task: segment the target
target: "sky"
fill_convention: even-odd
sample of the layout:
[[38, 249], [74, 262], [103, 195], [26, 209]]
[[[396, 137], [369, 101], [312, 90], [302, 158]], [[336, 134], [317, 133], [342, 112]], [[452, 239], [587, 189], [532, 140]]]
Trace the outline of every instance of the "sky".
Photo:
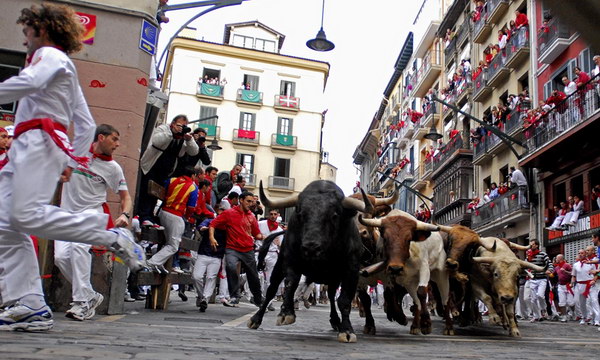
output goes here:
[[[360, 174], [353, 164], [352, 155], [364, 136], [381, 102], [385, 88], [394, 70], [393, 66], [409, 31], [413, 31], [413, 21], [423, 1], [395, 0], [373, 0], [368, 2], [352, 0], [325, 0], [324, 27], [327, 38], [335, 44], [335, 49], [329, 52], [316, 52], [305, 46], [306, 41], [315, 37], [320, 27], [322, 0], [248, 0], [241, 4], [216, 10], [202, 16], [190, 24], [204, 40], [221, 43], [223, 39], [224, 25], [230, 23], [257, 20], [286, 36], [281, 52], [283, 54], [323, 61], [330, 63], [330, 74], [324, 94], [324, 110], [328, 110], [323, 131], [323, 150], [329, 153], [328, 162], [338, 168], [336, 184], [349, 196]], [[174, 11], [166, 13], [171, 22], [162, 25], [158, 49], [159, 54], [163, 51], [170, 37], [190, 18], [206, 8]], [[169, 5], [193, 2], [195, 0], [169, 0]]]

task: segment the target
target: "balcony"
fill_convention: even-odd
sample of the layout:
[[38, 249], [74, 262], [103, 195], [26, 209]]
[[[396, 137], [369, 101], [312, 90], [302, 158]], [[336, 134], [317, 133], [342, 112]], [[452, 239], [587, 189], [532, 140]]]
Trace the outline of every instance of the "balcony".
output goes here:
[[424, 165], [423, 173], [421, 179], [424, 181], [428, 181], [432, 179], [433, 167], [433, 160], [434, 159], [430, 158], [425, 160], [423, 163]]
[[488, 203], [484, 204], [478, 208], [474, 209], [472, 213], [472, 228], [480, 233], [483, 231], [491, 231], [502, 228], [509, 223], [525, 220], [529, 218], [529, 207], [527, 190], [527, 186], [521, 186], [510, 190], [506, 193]]
[[271, 141], [271, 148], [281, 150], [290, 151], [294, 152], [297, 148], [297, 136], [287, 135], [274, 133], [276, 134], [272, 134]]
[[487, 98], [492, 92], [493, 88], [488, 85], [488, 75], [487, 70], [483, 70], [476, 78], [473, 78], [474, 87], [473, 94], [473, 101], [481, 102]]
[[429, 131], [430, 130], [421, 123], [425, 121], [423, 116], [421, 119], [414, 124], [414, 128], [415, 128], [413, 136], [413, 140], [422, 140], [424, 137]]
[[232, 141], [234, 144], [251, 146], [256, 148], [259, 144], [260, 133], [252, 130], [234, 129], [233, 132], [233, 136]]
[[487, 85], [494, 87], [499, 87], [502, 83], [508, 76], [510, 73], [510, 69], [505, 66], [506, 57], [502, 55], [502, 52], [499, 52], [494, 58], [490, 64], [487, 72], [488, 80]]
[[527, 114], [527, 112], [530, 108], [530, 102], [522, 104], [518, 107], [513, 110], [508, 114], [504, 130], [506, 134], [513, 136], [518, 133], [523, 129], [522, 127], [523, 123], [523, 119]]
[[410, 120], [410, 116], [404, 114], [402, 122], [400, 123], [404, 125], [400, 128], [399, 138], [406, 138], [410, 139], [414, 133], [415, 129], [415, 127], [414, 123]]
[[282, 95], [275, 95], [274, 102], [274, 109], [279, 110], [288, 111], [296, 113], [300, 110], [300, 98], [292, 96]]
[[268, 186], [269, 190], [289, 192], [293, 192], [295, 187], [295, 179], [293, 178], [277, 176], [269, 176], [268, 181]]
[[462, 104], [462, 103], [466, 97], [470, 95], [472, 92], [472, 86], [471, 73], [469, 72], [466, 76], [462, 77], [458, 83], [457, 82], [455, 90], [456, 94], [456, 103], [458, 104]]
[[457, 45], [460, 49], [461, 46], [468, 37], [469, 31], [470, 21], [471, 20], [467, 18], [459, 28], [457, 32], [456, 39], [457, 37]]
[[474, 143], [473, 148], [473, 165], [479, 165], [483, 163], [492, 157], [493, 153], [491, 150], [499, 143], [501, 143], [501, 140], [497, 136], [492, 133], [488, 131], [486, 135], [481, 138], [478, 142]]
[[263, 103], [263, 93], [258, 91], [252, 90], [238, 89], [237, 93], [236, 102], [242, 104], [260, 107]]
[[241, 175], [243, 176], [246, 181], [245, 187], [256, 187], [257, 183], [256, 182], [256, 174], [247, 173], [245, 174], [242, 173]]
[[427, 182], [424, 178], [425, 169], [425, 165], [424, 162], [421, 166], [417, 166], [413, 171], [414, 176], [413, 177], [413, 181], [410, 187], [416, 190], [419, 191], [425, 188], [427, 184]]
[[[453, 157], [455, 153], [456, 153], [462, 149], [463, 144], [462, 135], [457, 135], [452, 139], [444, 146], [440, 150], [438, 154], [433, 157], [433, 171], [436, 172], [442, 168], [447, 163], [449, 159]], [[470, 150], [464, 149], [466, 150], [470, 152]]]
[[566, 50], [570, 43], [569, 41], [571, 34], [571, 32], [568, 26], [560, 21], [556, 16], [548, 23], [548, 27], [543, 30], [541, 30], [538, 36], [538, 51], [539, 61], [546, 64], [550, 64], [561, 54]]
[[506, 50], [506, 66], [514, 69], [525, 61], [529, 59], [530, 49], [530, 42], [529, 31], [528, 27], [523, 27], [518, 30], [517, 34], [510, 39], [507, 45]]
[[426, 53], [421, 66], [411, 80], [411, 83], [413, 87], [412, 94], [415, 97], [423, 97], [431, 87], [440, 74], [442, 69], [440, 55], [440, 51], [434, 50]]
[[427, 103], [424, 111], [424, 115], [420, 121], [423, 128], [428, 130], [431, 126], [431, 125], [436, 123], [440, 116], [440, 104], [436, 102], [430, 101], [432, 102]]
[[483, 44], [486, 40], [490, 33], [492, 28], [491, 24], [487, 22], [488, 16], [488, 3], [486, 3], [483, 8], [482, 12], [478, 21], [474, 22], [473, 27], [473, 41], [476, 43]]
[[600, 224], [600, 211], [596, 211], [591, 213], [582, 215], [579, 218], [575, 226], [571, 227], [564, 231], [550, 231], [544, 230], [544, 245], [547, 246], [556, 245], [574, 240], [585, 239], [590, 239], [593, 233], [597, 231]]
[[455, 56], [456, 52], [456, 48], [458, 39], [457, 40], [456, 34], [445, 48], [444, 52], [445, 58], [445, 64], [449, 63], [451, 59]]
[[467, 199], [458, 199], [447, 205], [435, 211], [433, 217], [435, 223], [448, 226], [458, 224], [466, 226], [470, 226], [471, 218], [471, 214], [466, 212], [467, 204], [471, 201]]
[[[456, 104], [456, 98], [457, 100], [456, 91], [452, 90], [454, 91], [449, 92], [444, 95], [443, 100], [451, 104]], [[444, 105], [442, 108], [442, 117], [445, 119], [448, 114], [452, 113], [452, 110], [448, 107]]]
[[206, 83], [198, 83], [197, 91], [196, 96], [201, 99], [210, 100], [221, 102], [223, 99], [223, 91], [224, 87], [219, 85], [215, 85]]
[[488, 22], [492, 24], [496, 24], [505, 14], [509, 6], [509, 0], [487, 0], [487, 6], [489, 15], [488, 18]]
[[[599, 99], [594, 88], [589, 85], [583, 85], [582, 89], [572, 94], [550, 111], [536, 123], [524, 130], [528, 153], [519, 163], [523, 165], [542, 168], [561, 159], [565, 160], [564, 153], [576, 150], [583, 152], [577, 156], [582, 156], [586, 147], [596, 146], [597, 142], [596, 136], [600, 123], [593, 120], [598, 119]], [[596, 75], [590, 82], [594, 82], [600, 77]]]

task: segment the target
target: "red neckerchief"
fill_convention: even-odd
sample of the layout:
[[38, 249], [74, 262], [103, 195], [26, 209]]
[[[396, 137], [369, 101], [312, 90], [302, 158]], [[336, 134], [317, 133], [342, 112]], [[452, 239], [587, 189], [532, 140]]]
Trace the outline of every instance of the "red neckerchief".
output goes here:
[[89, 152], [93, 154], [93, 158], [98, 158], [104, 161], [112, 161], [113, 159], [111, 155], [100, 154], [96, 154], [94, 151], [94, 145], [93, 143], [90, 147], [90, 148]]
[[271, 221], [270, 219], [267, 219], [267, 224], [270, 231], [274, 231], [279, 227], [279, 223], [275, 221]]
[[231, 171], [230, 173], [230, 177], [232, 181], [232, 182], [236, 180], [236, 176], [234, 172], [235, 171]]
[[5, 152], [6, 154], [6, 149], [0, 149], [0, 155], [4, 154]]
[[527, 253], [528, 262], [532, 262], [533, 258], [541, 251], [538, 249], [534, 250], [529, 250], [528, 255]]

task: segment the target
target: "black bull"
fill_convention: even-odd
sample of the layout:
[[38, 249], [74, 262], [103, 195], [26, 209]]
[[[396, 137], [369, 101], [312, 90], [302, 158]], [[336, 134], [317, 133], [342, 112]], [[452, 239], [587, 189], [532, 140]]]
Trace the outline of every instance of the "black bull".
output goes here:
[[[362, 245], [354, 218], [358, 211], [364, 211], [365, 206], [362, 201], [345, 197], [341, 189], [334, 182], [319, 180], [311, 183], [298, 195], [284, 199], [270, 200], [265, 196], [261, 181], [260, 188], [260, 196], [266, 207], [279, 209], [295, 206], [295, 210], [289, 220], [288, 226], [278, 259], [273, 270], [263, 304], [258, 311], [248, 322], [248, 328], [257, 329], [261, 324], [269, 302], [274, 298], [278, 286], [285, 277], [284, 300], [277, 318], [277, 325], [287, 325], [295, 322], [294, 295], [299, 283], [301, 275], [306, 275], [307, 281], [328, 285], [328, 296], [331, 304], [330, 323], [333, 329], [338, 332], [338, 340], [342, 342], [357, 342], [350, 320], [351, 302], [356, 291], [359, 271], [359, 262], [362, 250]], [[335, 296], [336, 290], [341, 284], [341, 292], [337, 302], [341, 315], [341, 321], [336, 309]]]

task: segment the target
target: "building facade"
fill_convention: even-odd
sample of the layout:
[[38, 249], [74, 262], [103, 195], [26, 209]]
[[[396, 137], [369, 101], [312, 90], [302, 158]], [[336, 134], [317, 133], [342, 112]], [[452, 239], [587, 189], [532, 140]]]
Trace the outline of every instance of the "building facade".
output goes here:
[[319, 178], [321, 162], [321, 142], [324, 119], [323, 92], [329, 72], [329, 64], [322, 62], [280, 54], [285, 36], [258, 21], [226, 25], [223, 44], [198, 40], [192, 28], [188, 29], [173, 41], [164, 77], [164, 91], [169, 95], [165, 123], [179, 114], [186, 114], [191, 121], [198, 119], [191, 127], [204, 127], [208, 132], [208, 141], [216, 140], [222, 149], [212, 152], [212, 165], [222, 170], [229, 170], [238, 163], [243, 165], [247, 189], [256, 190], [261, 180], [270, 197], [285, 197], [301, 191], [308, 183]]

